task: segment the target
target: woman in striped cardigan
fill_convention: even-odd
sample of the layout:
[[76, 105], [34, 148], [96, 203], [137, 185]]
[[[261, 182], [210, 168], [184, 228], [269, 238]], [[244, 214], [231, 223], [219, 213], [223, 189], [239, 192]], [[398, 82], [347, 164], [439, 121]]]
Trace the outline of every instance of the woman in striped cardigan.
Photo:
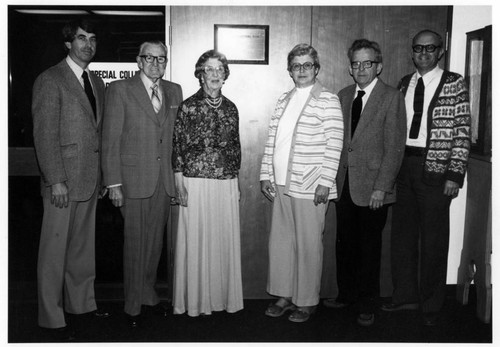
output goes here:
[[338, 97], [323, 87], [316, 79], [320, 66], [318, 55], [314, 48], [306, 44], [298, 44], [288, 55], [288, 71], [295, 84], [295, 88], [283, 94], [279, 99], [269, 125], [269, 132], [261, 167], [260, 177], [262, 193], [273, 203], [272, 221], [269, 242], [269, 269], [267, 289], [268, 293], [279, 298], [276, 302], [270, 305], [265, 314], [271, 317], [279, 317], [288, 311], [292, 311], [289, 320], [296, 322], [306, 322], [314, 312], [318, 303], [321, 280], [323, 248], [322, 239], [325, 217], [329, 201], [337, 197], [335, 179], [343, 142], [343, 119]]

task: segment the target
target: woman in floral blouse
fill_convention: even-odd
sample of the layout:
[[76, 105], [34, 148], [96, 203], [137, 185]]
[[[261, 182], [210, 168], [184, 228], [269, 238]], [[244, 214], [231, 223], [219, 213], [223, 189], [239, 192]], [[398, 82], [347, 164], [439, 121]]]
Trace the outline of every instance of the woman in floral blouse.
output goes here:
[[196, 64], [194, 73], [201, 86], [199, 90], [181, 104], [175, 123], [172, 160], [175, 176], [177, 195], [180, 206], [175, 255], [173, 304], [175, 314], [182, 314], [186, 312], [190, 316], [207, 315], [214, 311], [236, 312], [243, 308], [242, 284], [241, 277], [239, 199], [238, 172], [240, 168], [241, 154], [239, 135], [239, 119], [237, 107], [221, 93], [222, 86], [229, 75], [229, 69], [226, 57], [218, 52], [211, 50], [202, 54]]

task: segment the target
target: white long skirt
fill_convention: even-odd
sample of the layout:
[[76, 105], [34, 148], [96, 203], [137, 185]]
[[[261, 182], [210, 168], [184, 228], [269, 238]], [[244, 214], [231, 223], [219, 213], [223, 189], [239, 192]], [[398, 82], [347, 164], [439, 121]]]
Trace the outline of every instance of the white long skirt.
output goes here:
[[174, 292], [173, 296], [174, 314], [187, 314], [194, 317], [203, 314], [207, 315], [214, 311], [226, 311], [231, 313], [241, 310], [243, 306], [241, 267], [239, 200], [238, 179], [222, 180], [184, 177], [184, 181], [188, 194], [188, 207], [180, 206], [175, 253], [174, 276]]

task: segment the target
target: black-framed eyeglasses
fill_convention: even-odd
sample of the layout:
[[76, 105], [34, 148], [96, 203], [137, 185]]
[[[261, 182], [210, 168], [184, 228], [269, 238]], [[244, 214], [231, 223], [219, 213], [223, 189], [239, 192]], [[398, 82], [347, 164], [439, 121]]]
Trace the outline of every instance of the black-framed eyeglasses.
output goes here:
[[290, 70], [295, 72], [303, 69], [305, 71], [311, 70], [314, 66], [315, 68], [315, 63], [307, 62], [303, 64], [295, 63], [290, 66]]
[[379, 63], [378, 61], [374, 61], [368, 60], [366, 61], [361, 61], [363, 62], [358, 61], [354, 61], [350, 63], [352, 69], [360, 69], [361, 66], [365, 69], [371, 68], [373, 65]]
[[138, 56], [142, 58], [148, 63], [153, 63], [155, 59], [156, 59], [159, 64], [162, 64], [166, 62], [167, 61], [167, 57], [166, 56], [162, 56], [144, 55], [143, 55]]
[[420, 53], [425, 49], [426, 52], [431, 53], [435, 51], [437, 49], [441, 47], [431, 44], [427, 44], [429, 45], [413, 45], [412, 48], [413, 52], [418, 53]]
[[219, 75], [223, 75], [225, 74], [225, 70], [224, 66], [218, 66], [216, 67], [207, 65], [203, 67], [203, 71], [208, 75], [209, 74], [215, 75], [215, 74]]

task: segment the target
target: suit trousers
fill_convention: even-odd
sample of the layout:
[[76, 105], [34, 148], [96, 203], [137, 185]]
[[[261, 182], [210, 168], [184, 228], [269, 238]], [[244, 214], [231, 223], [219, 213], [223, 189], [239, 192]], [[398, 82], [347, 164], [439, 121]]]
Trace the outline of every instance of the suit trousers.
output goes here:
[[386, 223], [389, 205], [385, 205], [377, 210], [372, 210], [367, 206], [358, 206], [352, 200], [349, 189], [348, 173], [347, 173], [340, 199], [336, 204], [337, 227], [336, 248], [337, 276], [337, 283], [339, 291], [337, 301], [347, 303], [358, 303], [360, 312], [365, 313], [375, 313], [377, 300], [380, 295], [380, 269], [381, 247], [381, 235]]
[[150, 198], [134, 199], [125, 198], [125, 202], [121, 210], [124, 220], [124, 285], [125, 303], [124, 312], [130, 315], [140, 315], [142, 305], [155, 305], [159, 303], [159, 299], [154, 287], [157, 279], [157, 270], [163, 246], [164, 232], [170, 212], [170, 198], [166, 192], [160, 176], [154, 194]]
[[393, 208], [391, 240], [391, 267], [394, 290], [392, 299], [393, 303], [420, 303], [424, 313], [439, 312], [445, 300], [447, 267], [449, 240], [449, 209], [451, 198], [443, 194], [444, 186], [429, 186], [422, 182], [423, 168], [423, 156], [405, 156], [397, 181], [397, 201]]
[[97, 310], [94, 291], [95, 269], [95, 229], [97, 194], [97, 188], [90, 199], [86, 201], [70, 201], [68, 207], [64, 208], [55, 207], [51, 202], [50, 194], [43, 198], [44, 213], [40, 238], [37, 269], [38, 285], [38, 325], [45, 328], [60, 328], [66, 326], [64, 311], [74, 314], [81, 314]]
[[269, 269], [267, 290], [269, 294], [281, 297], [291, 297], [294, 304], [298, 306], [314, 306], [318, 304], [321, 281], [323, 258], [323, 247], [322, 240], [324, 228], [325, 216], [329, 204], [320, 204], [315, 206], [312, 200], [294, 198], [284, 194], [284, 186], [278, 186], [273, 205], [272, 220], [269, 241]]

